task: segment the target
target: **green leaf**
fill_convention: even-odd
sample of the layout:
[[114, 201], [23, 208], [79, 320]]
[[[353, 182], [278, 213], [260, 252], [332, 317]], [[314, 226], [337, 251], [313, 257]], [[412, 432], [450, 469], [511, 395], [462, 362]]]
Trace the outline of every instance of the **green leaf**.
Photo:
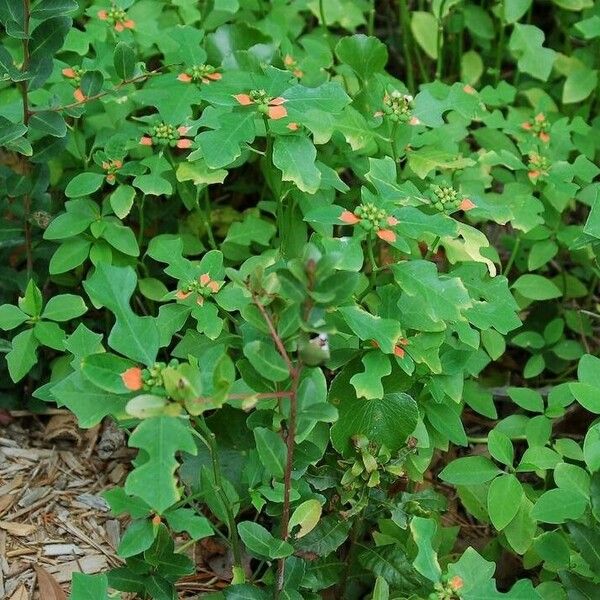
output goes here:
[[67, 33], [71, 26], [72, 22], [70, 18], [62, 16], [52, 16], [52, 18], [45, 20], [34, 29], [29, 44], [30, 60], [34, 63], [43, 59], [51, 58], [55, 52], [61, 48]]
[[439, 476], [442, 480], [455, 485], [475, 485], [484, 483], [492, 479], [502, 472], [494, 464], [494, 463], [484, 456], [470, 456], [458, 458], [449, 464], [440, 472]]
[[388, 58], [387, 48], [381, 41], [374, 37], [367, 36], [363, 34], [357, 34], [352, 36], [344, 37], [339, 41], [335, 49], [336, 54], [340, 61], [350, 66], [361, 79], [367, 80], [384, 69]]
[[531, 300], [547, 300], [557, 298], [562, 296], [561, 290], [550, 280], [540, 275], [528, 274], [524, 274], [519, 277], [511, 287], [524, 297]]
[[519, 69], [523, 72], [543, 81], [547, 81], [550, 75], [557, 54], [554, 50], [543, 47], [545, 36], [544, 32], [537, 27], [530, 25], [515, 23], [514, 28], [509, 43], [510, 50], [517, 59]]
[[495, 478], [490, 484], [487, 497], [487, 508], [490, 519], [495, 528], [499, 531], [503, 530], [512, 520], [516, 515], [520, 506], [523, 493], [523, 489], [517, 478], [511, 474], [506, 474]]
[[286, 446], [281, 436], [269, 429], [262, 427], [258, 427], [253, 430], [256, 443], [256, 448], [263, 465], [271, 477], [283, 479], [287, 453]]
[[517, 405], [526, 410], [533, 412], [544, 413], [544, 403], [541, 394], [535, 390], [527, 388], [522, 388], [510, 387], [506, 389], [509, 396]]
[[504, 18], [507, 24], [511, 24], [520, 20], [527, 12], [532, 3], [532, 0], [504, 0], [503, 4]]
[[137, 555], [151, 547], [155, 539], [157, 528], [153, 524], [151, 519], [141, 519], [139, 520], [134, 520], [129, 526], [125, 532], [120, 542], [118, 549], [118, 553], [122, 558], [126, 558]]
[[597, 527], [588, 527], [580, 523], [574, 522], [570, 522], [568, 525], [570, 535], [581, 555], [594, 573], [600, 572], [600, 534]]
[[498, 461], [508, 466], [512, 466], [514, 458], [514, 449], [511, 441], [509, 437], [497, 429], [492, 429], [488, 435], [488, 450], [491, 456]]
[[546, 491], [539, 497], [534, 506], [532, 512], [532, 517], [537, 520], [546, 523], [560, 524], [568, 520], [576, 520], [582, 516], [587, 506], [587, 500], [575, 491], [561, 488], [557, 488]]
[[352, 441], [359, 434], [366, 436], [369, 440], [378, 444], [384, 444], [389, 451], [393, 452], [399, 449], [404, 445], [407, 438], [414, 430], [417, 424], [418, 416], [416, 401], [405, 393], [388, 393], [380, 399], [359, 399], [353, 394], [345, 394], [341, 397], [337, 395], [336, 389], [332, 388], [329, 400], [338, 408], [339, 414], [338, 421], [331, 427], [331, 438], [333, 446], [340, 452], [345, 454], [353, 450]]
[[427, 581], [411, 564], [405, 551], [397, 544], [390, 544], [383, 546], [368, 548], [359, 543], [358, 547], [361, 551], [358, 558], [361, 565], [375, 574], [383, 578], [394, 588], [402, 590], [403, 594], [410, 595], [412, 591], [416, 593], [425, 586]]
[[10, 304], [0, 305], [0, 329], [5, 331], [14, 329], [29, 319], [29, 316], [18, 307]]
[[414, 37], [417, 42], [429, 57], [433, 59], [437, 59], [437, 40], [438, 22], [434, 15], [428, 12], [418, 11], [411, 11], [411, 29]]
[[275, 559], [284, 558], [293, 554], [293, 547], [287, 542], [276, 538], [266, 529], [257, 523], [249, 521], [245, 521], [238, 524], [237, 528], [239, 534], [247, 549], [253, 554], [261, 558], [268, 558]]
[[194, 510], [187, 508], [178, 508], [169, 511], [164, 515], [168, 523], [170, 528], [177, 532], [187, 532], [193, 540], [199, 540], [214, 534], [213, 528], [209, 520], [205, 517], [199, 514]]
[[76, 198], [89, 195], [98, 190], [103, 184], [105, 177], [103, 174], [95, 173], [80, 173], [73, 178], [68, 184], [65, 190], [65, 195], [69, 198]]
[[378, 316], [372, 315], [358, 306], [348, 306], [346, 307], [340, 307], [338, 311], [351, 329], [359, 338], [364, 341], [375, 340], [383, 352], [392, 354], [395, 346], [401, 335], [401, 328], [397, 321], [390, 319], [384, 319]]
[[[72, 583], [70, 600], [108, 600], [108, 579], [105, 574], [89, 575], [78, 572], [74, 572], [72, 578]], [[61, 0], [63, 2], [70, 0]]]
[[149, 316], [140, 317], [133, 313], [129, 303], [131, 297], [136, 288], [137, 276], [131, 267], [114, 267], [101, 263], [97, 266], [93, 275], [84, 282], [84, 288], [95, 306], [104, 306], [115, 315], [116, 321], [108, 337], [108, 345], [115, 350], [134, 360], [139, 361], [148, 366], [153, 364], [158, 353], [160, 338], [155, 319]]
[[162, 416], [144, 420], [138, 425], [129, 438], [129, 446], [142, 449], [146, 457], [145, 461], [140, 464], [128, 475], [125, 486], [125, 491], [142, 499], [152, 508], [160, 514], [180, 499], [181, 491], [177, 484], [175, 473], [179, 465], [174, 455], [180, 450], [195, 455], [198, 449], [190, 432], [189, 426], [185, 421], [175, 417]]
[[292, 533], [296, 526], [299, 526], [298, 532], [293, 533], [296, 540], [305, 536], [316, 527], [320, 520], [322, 513], [322, 506], [318, 499], [310, 499], [298, 505], [290, 517], [289, 525], [289, 529]]
[[6, 360], [8, 367], [9, 373], [13, 382], [17, 382], [24, 378], [37, 361], [36, 351], [39, 344], [35, 336], [33, 329], [28, 329], [15, 336], [12, 340], [12, 348], [6, 355]]
[[119, 185], [111, 195], [109, 199], [110, 205], [115, 215], [121, 219], [124, 219], [129, 213], [133, 205], [135, 197], [135, 189], [128, 185]]
[[125, 386], [121, 376], [126, 370], [134, 366], [134, 363], [128, 360], [110, 353], [101, 352], [87, 356], [81, 361], [81, 372], [90, 382], [102, 390], [116, 394], [127, 394], [131, 391]]
[[29, 126], [34, 129], [42, 133], [61, 138], [65, 136], [67, 132], [67, 128], [65, 120], [59, 112], [45, 111], [41, 112], [35, 111], [29, 119]]
[[49, 264], [49, 272], [54, 275], [68, 272], [81, 265], [88, 257], [91, 245], [91, 242], [81, 237], [78, 237], [64, 241], [55, 252], [52, 257]]
[[273, 146], [273, 164], [282, 171], [282, 180], [293, 182], [301, 190], [311, 195], [318, 191], [321, 180], [321, 173], [315, 164], [316, 149], [311, 141], [306, 137], [299, 135], [277, 137]]
[[118, 77], [123, 80], [127, 80], [133, 77], [135, 70], [135, 64], [136, 56], [131, 46], [124, 42], [119, 42], [115, 47], [113, 57], [113, 63]]
[[249, 111], [234, 117], [228, 112], [219, 121], [219, 128], [215, 130], [202, 132], [196, 138], [208, 167], [212, 169], [218, 169], [228, 166], [240, 156], [242, 146], [252, 142], [255, 137], [254, 114]]
[[437, 531], [437, 524], [435, 520], [415, 516], [411, 519], [410, 526], [413, 539], [418, 548], [418, 552], [413, 564], [416, 570], [431, 581], [436, 582], [440, 580], [441, 572], [441, 568], [438, 561], [437, 554], [433, 546], [433, 541]]
[[48, 319], [53, 321], [62, 322], [74, 319], [84, 314], [87, 310], [85, 303], [80, 296], [69, 294], [61, 294], [61, 295], [50, 298], [45, 307], [42, 313], [42, 318]]
[[283, 358], [275, 348], [273, 344], [265, 341], [255, 340], [244, 345], [243, 352], [255, 369], [264, 377], [268, 380], [280, 382], [288, 379], [290, 374], [286, 363]]
[[463, 319], [462, 311], [471, 307], [472, 303], [467, 290], [461, 280], [455, 277], [442, 276], [438, 275], [435, 263], [422, 260], [415, 260], [395, 265], [391, 268], [395, 279], [405, 293], [418, 299], [424, 313], [434, 321], [457, 321]]
[[384, 391], [381, 379], [391, 373], [391, 365], [387, 356], [377, 351], [366, 353], [361, 360], [365, 368], [364, 372], [355, 374], [349, 382], [355, 387], [357, 397], [363, 397], [367, 399], [383, 398]]
[[58, 405], [66, 407], [77, 416], [80, 427], [87, 428], [95, 426], [106, 416], [122, 413], [125, 407], [126, 400], [110, 392], [100, 389], [87, 380], [80, 372], [76, 372], [52, 385], [51, 390], [52, 397], [56, 400]]

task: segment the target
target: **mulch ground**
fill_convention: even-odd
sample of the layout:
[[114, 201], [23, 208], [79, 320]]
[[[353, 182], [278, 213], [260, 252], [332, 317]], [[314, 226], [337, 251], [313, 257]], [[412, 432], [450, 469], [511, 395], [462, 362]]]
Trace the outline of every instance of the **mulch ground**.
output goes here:
[[[79, 429], [71, 415], [56, 409], [53, 414], [40, 416], [23, 411], [13, 411], [0, 427], [0, 598], [11, 600], [66, 600], [73, 572], [98, 573], [123, 563], [116, 553], [120, 537], [127, 524], [125, 520], [113, 517], [100, 493], [123, 482], [133, 453], [125, 445], [122, 434], [113, 427], [106, 426], [84, 431]], [[187, 547], [186, 537], [176, 540], [196, 562], [198, 572], [178, 584], [181, 599], [201, 598], [205, 592], [218, 590], [226, 585], [230, 570], [224, 548], [213, 538]], [[134, 598], [132, 594], [123, 594], [123, 600]]]

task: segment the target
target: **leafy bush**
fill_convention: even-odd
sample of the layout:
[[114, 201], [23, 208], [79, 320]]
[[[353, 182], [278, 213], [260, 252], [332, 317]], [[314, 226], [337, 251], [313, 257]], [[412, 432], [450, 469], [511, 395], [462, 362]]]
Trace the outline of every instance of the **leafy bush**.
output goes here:
[[320, 598], [325, 589], [335, 598], [542, 599], [600, 598], [600, 423], [600, 360], [596, 358], [600, 223], [597, 179], [600, 9], [589, 0], [555, 0], [553, 5], [521, 0], [503, 0], [491, 8], [450, 0], [413, 4], [356, 0], [264, 1], [256, 0], [170, 1], [7, 0], [0, 3], [2, 92], [0, 114], [2, 208], [0, 328], [8, 333], [0, 342], [10, 379], [2, 377], [4, 407], [28, 398], [67, 407], [85, 428], [110, 417], [128, 432], [128, 445], [140, 450], [124, 485], [105, 495], [114, 514], [132, 518], [118, 548], [125, 565], [100, 576], [75, 575], [71, 598], [106, 599], [109, 588], [158, 600], [176, 598], [174, 582], [195, 570], [184, 550], [195, 541], [218, 534], [231, 550], [232, 584], [213, 599]]

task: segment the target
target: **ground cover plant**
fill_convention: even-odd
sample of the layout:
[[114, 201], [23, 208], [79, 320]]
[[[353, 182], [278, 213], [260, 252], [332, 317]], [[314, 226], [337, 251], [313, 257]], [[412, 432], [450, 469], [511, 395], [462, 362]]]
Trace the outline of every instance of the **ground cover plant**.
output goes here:
[[100, 575], [74, 575], [71, 599], [176, 598], [175, 582], [195, 571], [185, 549], [211, 535], [225, 541], [230, 553], [231, 585], [214, 599], [572, 599], [600, 598], [600, 371], [598, 325], [600, 206], [598, 199], [600, 7], [589, 0], [503, 1], [233, 0], [0, 0], [0, 193], [0, 301], [0, 407], [59, 405], [73, 411], [83, 428], [114, 418], [138, 452], [125, 484], [105, 496], [114, 514], [131, 519], [118, 549], [124, 566]]

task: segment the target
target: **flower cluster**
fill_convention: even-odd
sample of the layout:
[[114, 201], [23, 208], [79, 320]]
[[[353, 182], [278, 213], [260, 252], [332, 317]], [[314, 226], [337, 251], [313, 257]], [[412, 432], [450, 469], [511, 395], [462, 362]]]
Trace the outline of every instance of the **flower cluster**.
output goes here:
[[69, 79], [72, 79], [74, 84], [78, 86], [81, 82], [81, 79], [85, 71], [82, 67], [76, 66], [71, 67], [63, 68], [62, 72], [63, 76]]
[[284, 64], [287, 70], [289, 70], [295, 77], [299, 79], [304, 76], [304, 72], [299, 68], [296, 60], [290, 55], [286, 55], [284, 59]]
[[459, 209], [465, 211], [472, 209], [475, 205], [469, 198], [461, 198], [458, 192], [453, 187], [434, 185], [430, 188], [431, 195], [433, 196], [432, 205], [439, 211], [448, 211], [452, 212]]
[[521, 126], [524, 130], [531, 132], [535, 136], [539, 138], [543, 143], [548, 143], [550, 139], [549, 130], [550, 125], [544, 113], [538, 113], [532, 120], [524, 122]]
[[356, 208], [354, 212], [346, 210], [342, 212], [339, 218], [341, 222], [350, 225], [358, 225], [368, 232], [375, 232], [377, 236], [384, 241], [391, 243], [396, 242], [396, 235], [394, 231], [388, 228], [398, 224], [398, 220], [395, 217], [388, 215], [384, 209], [378, 207], [371, 203], [363, 203]]
[[454, 600], [459, 598], [459, 591], [464, 587], [464, 580], [459, 576], [456, 575], [451, 577], [445, 576], [442, 577], [442, 581], [434, 584], [435, 591], [428, 595], [428, 600]]
[[550, 164], [547, 158], [544, 156], [535, 152], [529, 153], [528, 164], [528, 175], [532, 180], [536, 180], [542, 177], [547, 175], [550, 167]]
[[191, 295], [195, 293], [197, 295], [196, 299], [196, 303], [201, 306], [206, 298], [211, 295], [218, 292], [221, 287], [222, 283], [211, 279], [210, 274], [206, 273], [199, 276], [197, 280], [192, 280], [179, 290], [176, 293], [176, 298], [180, 300], [185, 300]]
[[77, 86], [73, 94], [74, 98], [79, 102], [83, 102], [85, 100], [85, 96], [83, 92], [79, 86], [82, 78], [85, 72], [83, 68], [76, 66], [72, 67], [68, 67], [62, 70], [62, 74], [69, 79], [72, 79], [74, 84]]
[[158, 388], [164, 388], [163, 372], [167, 367], [176, 368], [179, 364], [178, 359], [172, 359], [168, 364], [161, 362], [157, 362], [148, 368], [132, 367], [121, 374], [121, 378], [126, 388], [132, 391], [137, 391], [141, 390], [148, 391]]
[[190, 148], [192, 144], [192, 140], [183, 136], [185, 136], [189, 130], [189, 127], [182, 126], [178, 127], [162, 122], [152, 126], [147, 136], [143, 136], [140, 140], [141, 145], [149, 146], [158, 145], [176, 147], [182, 149]]
[[120, 160], [109, 160], [102, 162], [102, 167], [107, 173], [106, 177], [106, 181], [111, 184], [114, 184], [116, 180], [116, 174], [119, 169], [123, 166], [123, 162]]
[[245, 106], [255, 104], [259, 112], [266, 115], [271, 119], [276, 120], [283, 118], [287, 116], [287, 110], [283, 105], [287, 100], [282, 97], [278, 97], [270, 98], [265, 90], [251, 90], [248, 95], [244, 93], [234, 95], [234, 97], [240, 105]]
[[198, 83], [209, 84], [213, 81], [217, 81], [221, 79], [222, 75], [216, 71], [216, 69], [210, 65], [203, 64], [201, 65], [195, 65], [187, 69], [178, 76], [178, 80], [184, 83]]
[[126, 11], [114, 5], [109, 10], [100, 10], [98, 13], [98, 18], [111, 24], [117, 32], [121, 32], [127, 29], [135, 29], [135, 22], [127, 17]]
[[383, 116], [388, 118], [393, 122], [408, 123], [412, 125], [416, 125], [420, 123], [419, 119], [412, 114], [413, 108], [413, 96], [404, 94], [394, 89], [390, 94], [385, 93], [383, 100], [383, 107], [381, 111], [377, 111], [373, 116]]

